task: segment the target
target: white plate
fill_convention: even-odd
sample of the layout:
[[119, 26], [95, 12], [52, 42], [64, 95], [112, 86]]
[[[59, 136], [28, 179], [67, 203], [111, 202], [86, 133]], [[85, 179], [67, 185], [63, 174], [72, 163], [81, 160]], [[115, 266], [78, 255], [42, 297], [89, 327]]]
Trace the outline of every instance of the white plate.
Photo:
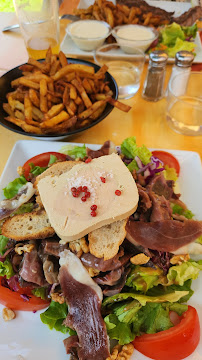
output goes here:
[[[54, 330], [50, 331], [47, 326], [41, 323], [39, 316], [40, 312], [35, 313], [25, 312], [17, 312], [16, 319], [5, 323], [0, 315], [0, 359], [11, 360], [32, 360], [41, 359], [56, 360], [64, 360], [68, 359], [62, 342], [67, 336]], [[183, 196], [182, 198], [188, 206], [196, 215], [197, 219], [202, 219], [202, 190], [201, 186], [202, 180], [202, 169], [199, 155], [194, 152], [174, 150], [169, 150], [179, 160], [181, 168], [181, 172], [179, 180], [179, 185]], [[17, 166], [21, 165], [31, 157], [43, 152], [52, 151], [59, 151], [61, 147], [64, 143], [60, 142], [45, 142], [29, 140], [21, 140], [16, 143], [11, 153], [0, 180], [0, 190], [11, 181], [18, 176], [16, 170]], [[200, 318], [202, 321], [202, 286], [201, 277], [193, 282], [193, 289], [195, 292], [189, 303], [197, 309]], [[189, 360], [202, 360], [202, 325], [201, 328], [201, 341], [194, 353], [185, 359]], [[136, 350], [130, 360], [150, 360], [141, 354]], [[101, 147], [98, 145], [86, 144], [93, 149]], [[0, 200], [4, 197], [1, 191]], [[0, 304], [0, 313], [3, 308]], [[74, 144], [78, 146], [83, 144]]]
[[[186, 11], [191, 7], [191, 4], [187, 2], [178, 2], [168, 1], [154, 0], [150, 0], [152, 1], [147, 1], [150, 5], [158, 7], [170, 12], [175, 12], [174, 16], [179, 16]], [[63, 40], [61, 44], [61, 49], [65, 54], [66, 55], [73, 55], [77, 57], [86, 58], [93, 58], [94, 54], [94, 52], [93, 51], [87, 52], [79, 49], [74, 43], [68, 35], [66, 35]], [[198, 32], [194, 42], [197, 46], [196, 47], [196, 55], [194, 59], [194, 63], [198, 63], [202, 62], [202, 46], [199, 34]], [[81, 0], [79, 4], [78, 8], [83, 8], [84, 9], [88, 7], [94, 3], [94, 0]], [[170, 63], [174, 63], [174, 58], [169, 58], [168, 61]], [[127, 54], [122, 53], [126, 56], [127, 59]], [[148, 56], [146, 56], [146, 59], [148, 59]]]

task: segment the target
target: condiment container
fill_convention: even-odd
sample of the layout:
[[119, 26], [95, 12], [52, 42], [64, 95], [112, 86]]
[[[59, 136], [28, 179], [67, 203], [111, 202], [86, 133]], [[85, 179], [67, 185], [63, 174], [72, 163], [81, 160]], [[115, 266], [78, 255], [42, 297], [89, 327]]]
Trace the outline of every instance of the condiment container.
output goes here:
[[157, 101], [164, 97], [164, 87], [165, 73], [168, 56], [164, 51], [157, 50], [150, 53], [149, 58], [149, 63], [147, 75], [144, 85], [142, 96], [145, 100], [152, 101]]
[[178, 52], [177, 52], [175, 56], [175, 65], [173, 66], [171, 75], [169, 80], [168, 87], [169, 89], [169, 86], [176, 75], [180, 74], [183, 75], [179, 77], [180, 81], [175, 84], [176, 88], [172, 90], [174, 90], [176, 95], [180, 96], [185, 94], [187, 85], [191, 70], [191, 66], [194, 59], [194, 55], [193, 53], [188, 51], [183, 50]]

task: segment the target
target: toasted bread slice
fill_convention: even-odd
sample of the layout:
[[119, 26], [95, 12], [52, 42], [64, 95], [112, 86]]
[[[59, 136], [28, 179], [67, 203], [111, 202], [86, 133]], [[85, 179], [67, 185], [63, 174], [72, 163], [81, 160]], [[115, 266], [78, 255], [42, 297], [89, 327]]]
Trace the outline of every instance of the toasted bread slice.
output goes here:
[[16, 215], [10, 218], [5, 221], [2, 227], [2, 234], [7, 237], [13, 239], [17, 241], [28, 240], [42, 239], [53, 236], [55, 233], [54, 229], [51, 226], [47, 215], [45, 210], [41, 210], [33, 212], [24, 214]]
[[88, 237], [90, 253], [98, 258], [100, 258], [104, 257], [104, 261], [112, 258], [118, 253], [119, 247], [122, 243], [124, 240], [126, 235], [126, 231], [125, 229], [128, 218], [123, 220], [117, 221], [108, 225], [106, 225], [89, 233]]

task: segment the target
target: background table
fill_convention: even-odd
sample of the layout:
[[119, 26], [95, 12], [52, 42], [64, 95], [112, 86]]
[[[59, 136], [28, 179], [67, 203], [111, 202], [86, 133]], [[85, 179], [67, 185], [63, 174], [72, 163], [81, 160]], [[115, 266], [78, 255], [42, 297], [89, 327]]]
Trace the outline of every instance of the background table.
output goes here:
[[[195, 151], [199, 153], [202, 159], [202, 136], [198, 137], [192, 137], [181, 135], [176, 133], [168, 127], [165, 117], [166, 105], [166, 100], [163, 99], [158, 102], [147, 102], [141, 97], [142, 87], [147, 71], [147, 64], [145, 64], [140, 89], [134, 97], [124, 102], [132, 106], [130, 112], [126, 114], [115, 108], [106, 119], [94, 127], [76, 136], [62, 140], [65, 141], [101, 144], [108, 139], [112, 140], [116, 145], [120, 144], [124, 138], [131, 136], [136, 136], [138, 145], [144, 144], [153, 148], [174, 149]], [[28, 57], [24, 43], [19, 30], [14, 32], [0, 33], [0, 44], [1, 48], [0, 65], [0, 75], [16, 66], [21, 64], [27, 61]], [[6, 129], [0, 125], [0, 174], [1, 174], [10, 153], [16, 141], [24, 139], [33, 139], [33, 138], [17, 134]], [[0, 30], [5, 26], [17, 22], [14, 13], [0, 13]], [[61, 31], [61, 41], [65, 34], [65, 28], [67, 24], [67, 20], [62, 20], [60, 25]], [[173, 66], [167, 65], [166, 76], [166, 83], [167, 83]]]

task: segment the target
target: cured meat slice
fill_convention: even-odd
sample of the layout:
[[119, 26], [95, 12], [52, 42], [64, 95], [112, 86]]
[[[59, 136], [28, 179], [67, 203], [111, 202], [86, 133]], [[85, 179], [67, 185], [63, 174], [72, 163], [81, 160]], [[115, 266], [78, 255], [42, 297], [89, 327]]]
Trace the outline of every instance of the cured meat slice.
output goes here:
[[91, 278], [78, 257], [68, 250], [64, 250], [60, 255], [60, 264], [61, 266], [59, 274], [59, 279], [62, 290], [68, 305], [69, 312], [65, 323], [71, 324], [77, 334], [79, 341], [79, 345], [77, 352], [79, 359], [84, 360], [104, 360], [110, 356], [109, 349], [109, 344], [105, 324], [101, 314], [102, 291], [98, 285]]
[[141, 221], [133, 221], [129, 220], [126, 226], [127, 235], [126, 236], [128, 240], [134, 244], [138, 244], [150, 249], [167, 252], [165, 251], [171, 252], [175, 251], [181, 247], [186, 245], [196, 240], [200, 236], [202, 235], [202, 221], [188, 220], [184, 221], [168, 220], [159, 221], [146, 223]]

